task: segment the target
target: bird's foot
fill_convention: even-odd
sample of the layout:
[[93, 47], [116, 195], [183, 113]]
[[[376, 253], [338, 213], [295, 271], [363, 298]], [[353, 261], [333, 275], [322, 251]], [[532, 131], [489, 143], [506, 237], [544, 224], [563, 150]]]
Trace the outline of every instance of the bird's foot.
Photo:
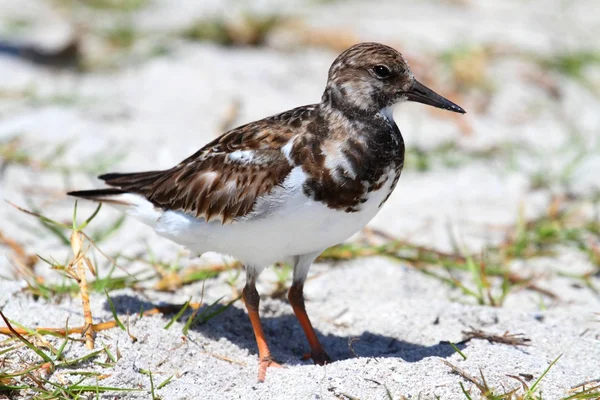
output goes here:
[[318, 365], [323, 365], [331, 363], [332, 360], [327, 353], [323, 350], [319, 351], [311, 351], [310, 353], [306, 353], [302, 358], [304, 360], [312, 359], [315, 364]]
[[261, 359], [260, 359], [259, 363], [258, 376], [258, 381], [260, 382], [264, 382], [266, 377], [267, 368], [280, 368], [282, 367], [279, 363], [275, 362], [269, 355], [269, 357], [265, 357]]

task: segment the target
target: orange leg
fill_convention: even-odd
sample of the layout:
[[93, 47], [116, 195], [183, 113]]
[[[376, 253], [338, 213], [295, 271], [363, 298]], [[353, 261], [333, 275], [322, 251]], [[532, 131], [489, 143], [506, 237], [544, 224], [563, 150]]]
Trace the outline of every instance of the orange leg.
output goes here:
[[310, 356], [313, 360], [315, 364], [322, 365], [331, 362], [331, 359], [325, 351], [318, 339], [306, 312], [303, 293], [303, 283], [293, 283], [288, 293], [288, 298], [295, 314], [304, 331], [311, 349]]
[[259, 355], [258, 382], [264, 382], [266, 375], [266, 371], [268, 367], [280, 367], [280, 365], [273, 361], [265, 337], [260, 320], [258, 310], [260, 298], [256, 289], [254, 281], [248, 281], [242, 292], [243, 297], [250, 319], [256, 339]]

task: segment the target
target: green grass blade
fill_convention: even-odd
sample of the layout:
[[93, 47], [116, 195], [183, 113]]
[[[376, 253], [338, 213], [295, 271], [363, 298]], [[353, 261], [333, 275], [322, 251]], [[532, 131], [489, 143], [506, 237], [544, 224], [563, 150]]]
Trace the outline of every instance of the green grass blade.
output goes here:
[[200, 308], [194, 311], [188, 318], [184, 327], [182, 331], [183, 331], [184, 335], [187, 335], [190, 327], [196, 320], [196, 316], [197, 314], [199, 318], [200, 317], [207, 312], [212, 308], [224, 298], [224, 296], [222, 296], [214, 302], [208, 306], [198, 315], [201, 309]]
[[0, 351], [0, 356], [16, 349], [20, 347], [18, 346], [13, 346], [8, 348], [7, 348]]
[[77, 230], [77, 212], [78, 200], [75, 200], [74, 209], [73, 208], [72, 226], [72, 230], [75, 231]]
[[157, 386], [157, 390], [159, 390], [163, 388], [164, 387], [169, 384], [174, 377], [174, 375], [172, 375], [170, 376], [160, 384]]
[[57, 364], [57, 367], [63, 367], [76, 365], [84, 361], [88, 360], [97, 356], [104, 351], [104, 349], [100, 349], [88, 354], [78, 358], [71, 360], [65, 360], [64, 362]]
[[459, 384], [463, 393], [468, 400], [472, 400], [472, 398], [468, 392], [466, 390], [462, 382], [459, 382]]
[[150, 384], [151, 388], [151, 396], [152, 400], [156, 400], [157, 398], [157, 396], [155, 394], [154, 384], [153, 380], [153, 376], [151, 371], [149, 371]]
[[115, 308], [113, 303], [109, 295], [108, 296], [108, 291], [105, 289], [104, 293], [105, 292], [113, 317], [120, 328], [125, 331], [126, 329], [119, 319]]
[[12, 333], [14, 335], [29, 348], [41, 357], [45, 361], [51, 363], [53, 366], [54, 364], [53, 360], [45, 353], [30, 342], [15, 330], [12, 326], [9, 321], [0, 310], [0, 315], [4, 321], [6, 325]]
[[220, 307], [216, 310], [212, 311], [217, 306], [222, 298], [213, 303], [208, 307], [194, 319], [194, 322], [201, 324], [205, 323], [209, 320], [217, 316], [229, 308], [237, 301], [242, 297], [238, 295], [238, 297], [232, 300], [225, 305]]
[[448, 342], [453, 349], [465, 360], [467, 360], [467, 358], [465, 354], [453, 343], [452, 342]]
[[107, 355], [107, 357], [113, 362], [111, 363], [116, 363], [117, 361], [117, 360], [113, 354], [110, 351], [106, 345], [105, 346], [104, 344], [103, 349]]
[[67, 343], [68, 343], [69, 339], [68, 332], [69, 332], [68, 327], [68, 320], [67, 318], [65, 329], [65, 338], [63, 342], [59, 348], [56, 355], [55, 356], [55, 360], [58, 361], [61, 359], [63, 353]]
[[171, 319], [167, 325], [165, 325], [164, 329], [167, 330], [172, 326], [172, 324], [180, 318], [189, 306], [189, 305], [191, 301], [191, 297], [190, 297], [177, 314]]
[[102, 206], [102, 202], [101, 204], [100, 202], [92, 214], [89, 218], [85, 220], [83, 224], [79, 226], [75, 229], [73, 230], [83, 230], [96, 216], [99, 212]]
[[550, 370], [558, 361], [562, 356], [562, 354], [561, 354], [553, 361], [550, 364], [542, 374], [534, 383], [530, 388], [527, 394], [527, 395], [531, 396], [535, 391], [538, 385], [545, 376]]

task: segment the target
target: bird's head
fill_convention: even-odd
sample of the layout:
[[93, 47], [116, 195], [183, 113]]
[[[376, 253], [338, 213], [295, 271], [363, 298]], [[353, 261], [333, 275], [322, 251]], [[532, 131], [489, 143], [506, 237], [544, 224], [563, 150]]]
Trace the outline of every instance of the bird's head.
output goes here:
[[329, 73], [327, 87], [323, 96], [323, 102], [329, 102], [342, 111], [358, 113], [374, 113], [388, 108], [399, 102], [406, 101], [414, 101], [459, 113], [466, 113], [461, 107], [439, 95], [416, 80], [405, 59], [399, 52], [388, 46], [377, 43], [360, 43], [349, 48], [339, 55], [330, 68]]

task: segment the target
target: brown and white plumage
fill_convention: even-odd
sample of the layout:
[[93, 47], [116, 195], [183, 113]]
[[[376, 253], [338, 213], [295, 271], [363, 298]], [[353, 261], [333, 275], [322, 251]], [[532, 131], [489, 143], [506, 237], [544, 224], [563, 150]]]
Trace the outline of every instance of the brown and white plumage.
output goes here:
[[[249, 124], [228, 132], [169, 170], [124, 174], [109, 174], [100, 176], [107, 184], [128, 192], [142, 195], [156, 206], [174, 211], [181, 211], [208, 222], [219, 220], [223, 223], [231, 223], [237, 218], [246, 216], [251, 212], [258, 198], [269, 193], [277, 186], [281, 184], [292, 168], [292, 164], [280, 149], [289, 141], [295, 129], [268, 119]], [[286, 119], [278, 119], [286, 123]]]
[[317, 338], [305, 312], [302, 290], [310, 265], [322, 250], [344, 240], [359, 230], [375, 216], [398, 183], [404, 160], [404, 141], [392, 117], [391, 107], [403, 100], [415, 101], [458, 112], [465, 111], [417, 82], [402, 55], [390, 47], [375, 43], [361, 43], [341, 53], [331, 66], [327, 84], [320, 103], [297, 108], [229, 131], [174, 167], [163, 171], [107, 174], [99, 177], [113, 188], [69, 193], [75, 196], [106, 202], [125, 209], [130, 214], [151, 226], [160, 234], [197, 252], [213, 251], [233, 255], [247, 266], [247, 283], [243, 293], [257, 339], [260, 357], [259, 380], [264, 379], [266, 369], [272, 362], [258, 318], [258, 295], [253, 284], [264, 267], [276, 261], [288, 261], [294, 265], [294, 276], [289, 298], [309, 341], [312, 359], [320, 365], [330, 360]]

